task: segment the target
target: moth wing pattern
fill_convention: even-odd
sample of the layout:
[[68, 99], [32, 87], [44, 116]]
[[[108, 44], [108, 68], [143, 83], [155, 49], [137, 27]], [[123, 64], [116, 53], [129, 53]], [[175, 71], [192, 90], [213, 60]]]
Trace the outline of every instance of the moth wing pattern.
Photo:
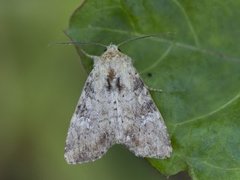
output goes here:
[[147, 89], [136, 70], [133, 66], [131, 58], [119, 51], [116, 45], [109, 45], [106, 52], [99, 57], [95, 57], [94, 62], [94, 67], [87, 79], [74, 114], [71, 120], [66, 142], [65, 151], [65, 159], [70, 164], [84, 163], [98, 159], [102, 157], [113, 144], [124, 144], [136, 155], [141, 157], [158, 158], [162, 159], [170, 156], [172, 149], [165, 124], [159, 111], [153, 101]]
[[[108, 111], [108, 98], [96, 90], [96, 86], [99, 80], [95, 77], [97, 73], [96, 70], [93, 69], [85, 83], [84, 87], [77, 106], [75, 112], [72, 117], [70, 124], [66, 141], [64, 157], [69, 164], [73, 164], [82, 163], [93, 161], [102, 157], [107, 151], [113, 143], [114, 137], [114, 133], [111, 127], [111, 121], [109, 121], [109, 117], [111, 116]], [[114, 120], [114, 116], [110, 119]], [[101, 114], [101, 116], [98, 115]]]
[[122, 110], [121, 112], [123, 121], [122, 126], [123, 135], [120, 141], [128, 147], [136, 155], [141, 157], [158, 158], [162, 159], [170, 156], [172, 149], [165, 124], [161, 115], [159, 111], [153, 101], [146, 87], [134, 67], [129, 66], [129, 70], [131, 86], [134, 89], [131, 89], [124, 94], [124, 97], [119, 98], [121, 105]]

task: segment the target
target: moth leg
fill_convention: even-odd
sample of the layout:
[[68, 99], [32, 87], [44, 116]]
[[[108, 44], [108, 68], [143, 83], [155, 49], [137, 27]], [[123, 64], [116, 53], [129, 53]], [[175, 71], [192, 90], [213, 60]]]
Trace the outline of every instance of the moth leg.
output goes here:
[[162, 89], [152, 88], [148, 86], [145, 84], [145, 87], [150, 91], [160, 92], [160, 93], [164, 91]]
[[81, 48], [80, 49], [81, 53], [87, 57], [94, 60], [97, 58], [99, 57], [97, 56], [91, 55], [89, 54]]

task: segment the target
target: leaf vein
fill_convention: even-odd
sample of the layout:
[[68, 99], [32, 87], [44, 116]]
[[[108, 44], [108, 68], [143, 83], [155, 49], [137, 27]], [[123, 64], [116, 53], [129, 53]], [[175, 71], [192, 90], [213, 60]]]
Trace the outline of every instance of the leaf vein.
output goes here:
[[177, 8], [178, 6], [179, 8], [183, 14], [185, 18], [190, 30], [192, 33], [195, 43], [196, 46], [199, 46], [199, 42], [198, 37], [194, 28], [186, 11], [182, 5], [177, 1], [179, 0], [171, 0], [176, 4]]
[[171, 44], [162, 55], [160, 58], [159, 57], [157, 61], [156, 61], [151, 65], [145, 69], [141, 72], [139, 73], [142, 74], [152, 69], [160, 63], [171, 51], [174, 45], [175, 44]]
[[221, 106], [215, 110], [212, 111], [208, 113], [197, 117], [189, 120], [183, 121], [185, 122], [176, 123], [175, 126], [179, 126], [190, 123], [197, 121], [197, 120], [205, 118], [214, 114], [220, 111], [228, 106], [238, 99], [240, 97], [240, 93], [239, 93], [227, 102], [225, 103]]
[[227, 171], [233, 171], [240, 170], [240, 168], [236, 167], [237, 168], [225, 168], [218, 166], [212, 164], [206, 161], [202, 161], [202, 163], [213, 168], [219, 169]]

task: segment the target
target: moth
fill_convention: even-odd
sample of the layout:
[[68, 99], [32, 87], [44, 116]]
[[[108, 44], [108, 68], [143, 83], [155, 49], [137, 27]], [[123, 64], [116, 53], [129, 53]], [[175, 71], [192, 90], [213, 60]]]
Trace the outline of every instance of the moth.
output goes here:
[[163, 159], [171, 156], [172, 149], [165, 123], [158, 109], [152, 99], [147, 88], [144, 84], [135, 68], [133, 66], [131, 58], [120, 51], [117, 45], [110, 44], [101, 56], [90, 56], [94, 61], [94, 66], [85, 83], [83, 90], [76, 108], [71, 120], [66, 140], [65, 151], [64, 157], [68, 164], [72, 164], [83, 163], [93, 161], [102, 157], [113, 144], [123, 144], [137, 156], [141, 157], [156, 158]]

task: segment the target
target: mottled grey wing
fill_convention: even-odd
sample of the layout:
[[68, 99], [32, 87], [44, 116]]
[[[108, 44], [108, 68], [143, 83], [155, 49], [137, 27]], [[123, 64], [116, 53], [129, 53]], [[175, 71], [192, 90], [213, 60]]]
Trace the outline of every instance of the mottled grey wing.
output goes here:
[[[109, 104], [111, 101], [108, 95], [101, 91], [104, 85], [103, 83], [99, 82], [101, 79], [97, 78], [95, 74], [96, 72], [93, 70], [90, 74], [86, 82], [79, 101], [74, 114], [72, 117], [66, 141], [65, 152], [64, 156], [66, 160], [69, 164], [83, 163], [86, 162], [93, 161], [102, 157], [113, 143], [114, 139], [114, 133], [111, 126], [114, 117], [108, 118], [110, 117], [108, 109], [109, 109]], [[111, 116], [115, 116], [112, 113]]]
[[147, 89], [137, 73], [133, 70], [129, 72], [130, 76], [131, 85], [132, 89], [126, 90], [125, 94], [120, 96], [119, 100], [122, 110], [121, 109], [122, 125], [122, 136], [120, 140], [120, 143], [124, 144], [133, 152], [138, 156], [144, 157], [157, 158], [165, 158], [170, 156], [172, 149], [165, 124], [161, 115], [159, 111], [153, 101]]

